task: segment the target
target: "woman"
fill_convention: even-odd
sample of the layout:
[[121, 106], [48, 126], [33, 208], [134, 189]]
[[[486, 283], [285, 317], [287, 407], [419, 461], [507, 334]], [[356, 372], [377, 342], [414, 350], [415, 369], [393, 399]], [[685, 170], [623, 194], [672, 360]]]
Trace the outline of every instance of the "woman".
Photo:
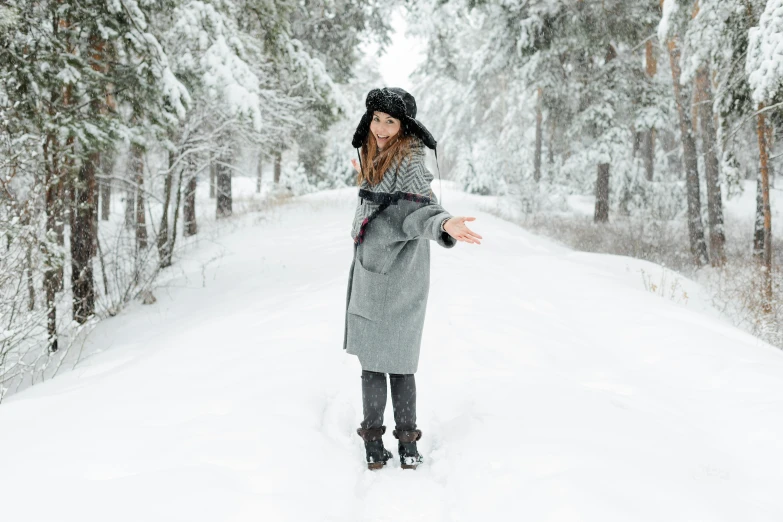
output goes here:
[[438, 204], [430, 186], [433, 177], [425, 165], [425, 146], [435, 150], [436, 140], [416, 118], [416, 104], [413, 96], [398, 87], [371, 90], [366, 99], [366, 111], [353, 137], [353, 146], [359, 150], [359, 162], [352, 160], [359, 182], [359, 199], [351, 234], [354, 241], [354, 256], [350, 271], [347, 295], [344, 348], [348, 353], [358, 356], [362, 369], [363, 422], [357, 432], [364, 439], [368, 468], [382, 468], [393, 455], [383, 447], [383, 416], [387, 398], [386, 374], [389, 374], [400, 461], [403, 468], [414, 469], [423, 460], [415, 444], [422, 434], [416, 426], [416, 392], [414, 376], [417, 366], [429, 287], [430, 240], [450, 249], [459, 241], [478, 244], [481, 236], [468, 229], [465, 223], [476, 218], [453, 216]]

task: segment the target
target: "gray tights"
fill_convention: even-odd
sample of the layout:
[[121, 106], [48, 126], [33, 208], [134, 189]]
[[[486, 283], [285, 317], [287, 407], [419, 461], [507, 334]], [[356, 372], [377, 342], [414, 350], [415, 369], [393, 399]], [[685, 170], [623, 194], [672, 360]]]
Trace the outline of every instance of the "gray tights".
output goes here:
[[[394, 417], [397, 430], [416, 430], [416, 390], [414, 374], [389, 374]], [[362, 383], [362, 394], [364, 419], [361, 424], [363, 429], [378, 428], [383, 424], [383, 416], [387, 401], [387, 391], [386, 374], [382, 373], [363, 370], [361, 375]]]

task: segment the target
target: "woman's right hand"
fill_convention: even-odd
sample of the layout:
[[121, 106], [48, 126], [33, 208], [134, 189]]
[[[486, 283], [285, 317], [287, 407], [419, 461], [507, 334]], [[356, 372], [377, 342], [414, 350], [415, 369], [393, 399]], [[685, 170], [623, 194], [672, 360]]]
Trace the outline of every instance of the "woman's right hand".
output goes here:
[[353, 167], [356, 171], [357, 173], [361, 173], [360, 167], [358, 162], [357, 159], [351, 159], [351, 163]]

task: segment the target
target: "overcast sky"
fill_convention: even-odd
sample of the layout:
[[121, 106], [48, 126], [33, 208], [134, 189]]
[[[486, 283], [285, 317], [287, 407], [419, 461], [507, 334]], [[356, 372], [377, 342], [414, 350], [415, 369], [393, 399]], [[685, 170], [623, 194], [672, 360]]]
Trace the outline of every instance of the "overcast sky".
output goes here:
[[[396, 8], [392, 14], [392, 26], [395, 32], [391, 36], [392, 43], [383, 56], [379, 57], [380, 68], [386, 87], [400, 87], [408, 91], [412, 90], [409, 76], [415, 68], [424, 58], [424, 42], [419, 39], [405, 37], [406, 24], [402, 12], [402, 8]], [[376, 53], [378, 49], [374, 46], [367, 46], [367, 52]]]

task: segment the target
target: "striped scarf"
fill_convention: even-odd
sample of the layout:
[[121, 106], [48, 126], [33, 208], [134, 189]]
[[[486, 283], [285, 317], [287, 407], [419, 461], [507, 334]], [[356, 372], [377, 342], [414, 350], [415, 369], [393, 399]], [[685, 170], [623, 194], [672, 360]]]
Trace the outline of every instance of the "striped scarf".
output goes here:
[[362, 243], [364, 235], [364, 228], [373, 218], [390, 204], [396, 204], [399, 199], [413, 200], [427, 204], [438, 202], [430, 186], [434, 177], [425, 165], [426, 151], [424, 144], [418, 139], [413, 139], [409, 156], [402, 161], [393, 165], [388, 169], [380, 183], [372, 187], [365, 178], [359, 188], [359, 198], [352, 226], [351, 235], [355, 243]]

